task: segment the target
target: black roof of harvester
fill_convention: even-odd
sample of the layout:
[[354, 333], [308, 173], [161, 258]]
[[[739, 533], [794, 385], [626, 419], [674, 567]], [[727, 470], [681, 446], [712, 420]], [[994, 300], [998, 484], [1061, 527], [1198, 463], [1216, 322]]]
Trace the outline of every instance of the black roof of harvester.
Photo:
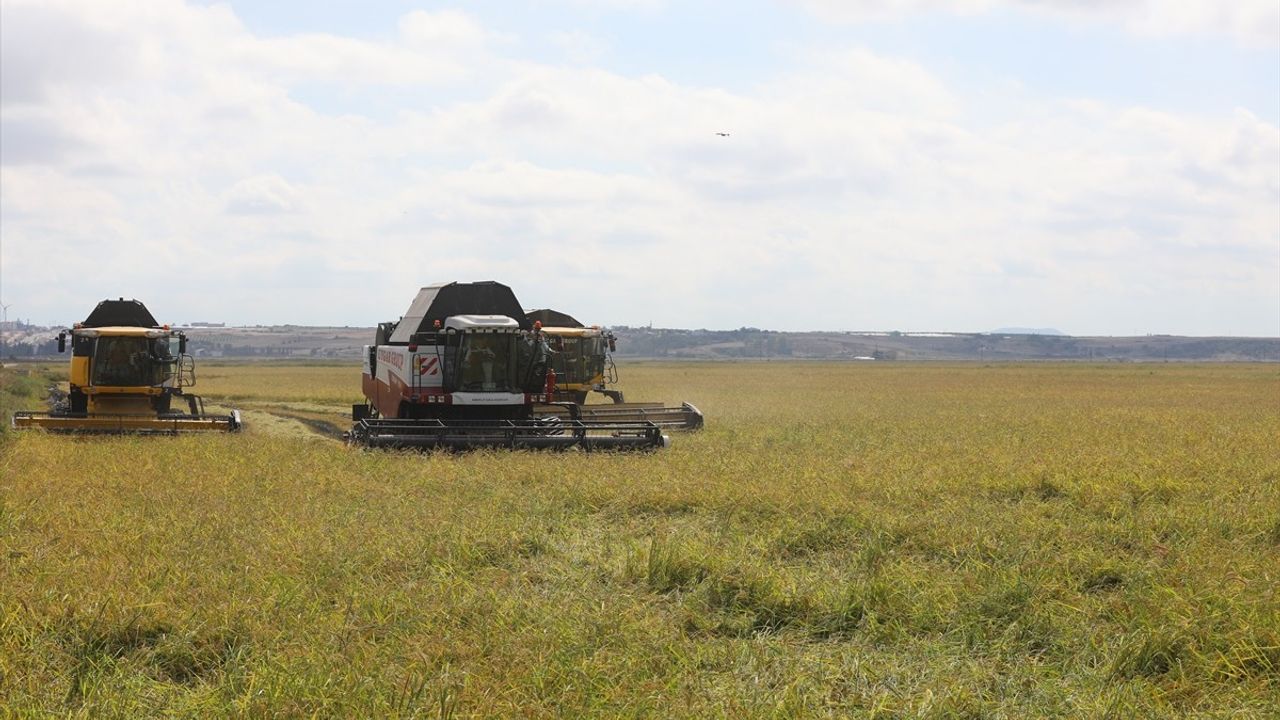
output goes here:
[[527, 330], [532, 328], [532, 321], [528, 319], [511, 289], [507, 286], [494, 281], [482, 281], [470, 283], [455, 282], [436, 284], [421, 288], [405, 315], [396, 325], [387, 342], [393, 344], [408, 344], [416, 333], [435, 332], [435, 320], [443, 323], [446, 318], [457, 315], [497, 315], [509, 317], [518, 322], [521, 328]]
[[127, 300], [120, 298], [116, 300], [104, 300], [100, 302], [80, 326], [90, 328], [117, 326], [130, 327], [146, 327], [150, 328], [159, 327], [158, 323], [142, 302], [135, 300]]
[[529, 310], [525, 315], [529, 322], [541, 322], [544, 327], [569, 327], [580, 328], [585, 326], [573, 317], [561, 312], [550, 309]]

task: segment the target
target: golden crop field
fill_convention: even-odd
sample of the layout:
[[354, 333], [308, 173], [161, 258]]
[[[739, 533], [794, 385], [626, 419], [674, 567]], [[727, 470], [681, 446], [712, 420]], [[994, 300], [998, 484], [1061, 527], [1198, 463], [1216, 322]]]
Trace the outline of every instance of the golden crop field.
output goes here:
[[[327, 434], [359, 399], [359, 368], [344, 365], [200, 364], [198, 390], [213, 402], [246, 410], [243, 434], [157, 438], [6, 434], [0, 444], [0, 716], [141, 717], [465, 717], [1275, 718], [1280, 707], [1280, 368], [1275, 365], [962, 365], [793, 363], [624, 364], [621, 386], [633, 400], [692, 401], [707, 415], [704, 432], [675, 435], [671, 449], [645, 454], [380, 452], [348, 448]], [[11, 406], [39, 382], [5, 375]]]

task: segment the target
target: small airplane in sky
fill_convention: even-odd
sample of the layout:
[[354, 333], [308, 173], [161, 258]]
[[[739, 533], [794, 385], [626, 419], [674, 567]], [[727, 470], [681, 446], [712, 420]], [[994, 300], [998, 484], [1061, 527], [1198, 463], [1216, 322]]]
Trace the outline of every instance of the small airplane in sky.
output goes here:
[[731, 133], [723, 132], [716, 132], [715, 134], [718, 136], [725, 137], [729, 137]]

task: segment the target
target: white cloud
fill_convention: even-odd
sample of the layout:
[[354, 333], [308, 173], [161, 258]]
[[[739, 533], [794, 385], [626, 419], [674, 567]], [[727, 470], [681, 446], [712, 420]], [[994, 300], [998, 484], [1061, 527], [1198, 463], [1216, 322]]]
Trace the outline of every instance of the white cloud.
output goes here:
[[594, 62], [604, 55], [608, 47], [606, 42], [599, 38], [581, 30], [556, 31], [550, 35], [549, 40], [551, 44], [559, 48], [570, 62], [581, 64], [586, 64]]
[[455, 51], [464, 48], [479, 48], [498, 38], [497, 34], [486, 31], [474, 18], [462, 12], [450, 10], [446, 10], [433, 13], [420, 10], [415, 10], [403, 16], [399, 23], [400, 34], [405, 40], [414, 45], [428, 47], [433, 49], [444, 48]]
[[248, 215], [285, 213], [298, 211], [299, 194], [287, 181], [276, 175], [264, 175], [238, 181], [226, 194], [226, 207], [229, 213]]

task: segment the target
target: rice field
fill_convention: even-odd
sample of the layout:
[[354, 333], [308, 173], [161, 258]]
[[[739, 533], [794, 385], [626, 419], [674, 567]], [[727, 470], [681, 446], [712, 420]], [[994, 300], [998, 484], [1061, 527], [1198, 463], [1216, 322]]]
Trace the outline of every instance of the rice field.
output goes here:
[[[323, 429], [342, 426], [359, 393], [358, 366], [200, 363], [197, 390], [211, 402], [244, 409], [248, 426], [241, 435], [87, 438], [11, 432], [0, 438], [0, 716], [133, 717], [468, 717], [1275, 718], [1280, 706], [1280, 365], [962, 365], [793, 363], [634, 363], [621, 368], [627, 399], [694, 402], [707, 416], [706, 431], [675, 436], [673, 448], [653, 454], [373, 452], [346, 448]], [[40, 384], [5, 371], [5, 404], [39, 404], [29, 393]]]

